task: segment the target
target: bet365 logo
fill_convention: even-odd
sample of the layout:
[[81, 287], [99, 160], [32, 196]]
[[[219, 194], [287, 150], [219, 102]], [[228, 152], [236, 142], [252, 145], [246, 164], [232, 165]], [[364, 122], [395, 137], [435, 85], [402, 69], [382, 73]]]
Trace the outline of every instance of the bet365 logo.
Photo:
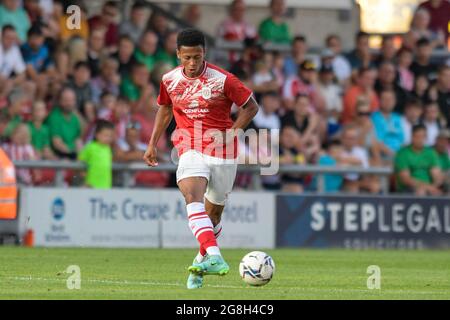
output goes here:
[[79, 6], [75, 5], [71, 5], [67, 8], [66, 13], [67, 14], [66, 21], [66, 25], [67, 29], [72, 30], [78, 29], [77, 30], [81, 29], [81, 10]]

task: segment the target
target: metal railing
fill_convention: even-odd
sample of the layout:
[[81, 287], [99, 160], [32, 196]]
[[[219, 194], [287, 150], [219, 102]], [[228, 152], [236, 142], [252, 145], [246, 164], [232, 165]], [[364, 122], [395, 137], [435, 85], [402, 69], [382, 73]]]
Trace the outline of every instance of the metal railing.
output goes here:
[[[317, 175], [317, 192], [325, 192], [325, 175], [330, 174], [343, 175], [352, 173], [357, 174], [365, 174], [376, 175], [380, 177], [381, 189], [383, 193], [388, 193], [389, 189], [389, 177], [393, 172], [392, 168], [388, 167], [374, 167], [366, 168], [360, 167], [340, 166], [300, 165], [280, 165], [278, 174], [294, 173], [295, 174], [313, 174]], [[55, 176], [54, 185], [58, 187], [63, 187], [65, 178], [65, 170], [83, 170], [87, 169], [87, 165], [81, 162], [61, 161], [13, 161], [17, 169], [51, 169], [55, 170]], [[128, 188], [133, 186], [134, 181], [133, 177], [133, 173], [140, 171], [171, 172], [175, 172], [178, 167], [174, 164], [168, 163], [160, 164], [156, 167], [149, 167], [143, 163], [139, 162], [133, 162], [131, 163], [114, 163], [112, 167], [112, 171], [119, 172], [122, 176], [122, 187]], [[238, 165], [238, 172], [252, 173], [252, 182], [254, 190], [262, 190], [262, 185], [260, 172], [262, 168], [258, 165]]]

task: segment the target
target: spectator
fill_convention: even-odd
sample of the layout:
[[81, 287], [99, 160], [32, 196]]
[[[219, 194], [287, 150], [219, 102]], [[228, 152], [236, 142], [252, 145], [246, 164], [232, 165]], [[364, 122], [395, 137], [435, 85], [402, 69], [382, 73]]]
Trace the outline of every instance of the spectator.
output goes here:
[[[255, 64], [255, 71], [251, 79], [252, 83], [252, 89], [255, 94], [257, 99], [259, 100], [260, 95], [266, 92], [275, 91], [279, 91], [279, 85], [272, 72], [271, 73], [272, 65], [271, 67], [272, 62], [267, 62], [264, 60], [258, 60]], [[267, 54], [264, 55], [267, 56]]]
[[17, 87], [11, 91], [8, 97], [8, 107], [3, 110], [7, 116], [7, 124], [3, 132], [3, 136], [9, 138], [14, 130], [18, 125], [22, 123], [29, 114], [29, 107], [31, 102], [27, 93], [25, 90], [19, 87]]
[[170, 31], [168, 22], [165, 16], [159, 12], [157, 11], [153, 11], [148, 21], [147, 30], [152, 30], [157, 37], [157, 48], [162, 48], [164, 43], [164, 40], [167, 35]]
[[149, 98], [153, 95], [154, 91], [153, 87], [149, 81], [149, 72], [146, 66], [140, 63], [136, 63], [132, 68], [131, 75], [122, 80], [120, 87], [120, 93], [130, 101], [132, 113], [144, 110], [146, 106], [149, 107]]
[[361, 31], [356, 34], [355, 41], [355, 48], [346, 55], [346, 57], [353, 71], [358, 69], [374, 67], [374, 63], [372, 61], [369, 44], [369, 34]]
[[449, 155], [450, 147], [450, 131], [446, 129], [445, 130], [441, 130], [436, 138], [436, 142], [435, 143], [434, 148], [438, 156], [440, 167], [440, 168], [445, 174], [449, 174], [450, 172], [450, 153]]
[[158, 49], [155, 56], [155, 63], [161, 63], [166, 64], [173, 68], [177, 67], [179, 64], [177, 56], [177, 31], [170, 31], [167, 35], [164, 41], [163, 47]]
[[230, 5], [228, 17], [219, 25], [217, 33], [219, 37], [225, 40], [230, 41], [243, 41], [247, 38], [255, 38], [257, 35], [255, 27], [251, 25], [245, 21], [245, 10], [246, 8], [244, 0], [233, 0]]
[[118, 43], [118, 26], [116, 21], [119, 13], [119, 10], [116, 1], [106, 1], [103, 6], [101, 14], [91, 17], [88, 21], [90, 30], [100, 29], [104, 29], [106, 31], [104, 32], [105, 40], [104, 38], [105, 46], [111, 51], [115, 49]]
[[325, 110], [325, 99], [322, 97], [318, 88], [318, 77], [316, 64], [309, 60], [305, 60], [300, 66], [298, 72], [298, 76], [296, 75], [288, 77], [282, 89], [282, 94], [284, 105], [287, 110], [291, 110], [295, 101], [295, 97], [300, 94], [308, 95], [311, 101], [312, 106], [319, 114]]
[[118, 71], [119, 63], [113, 58], [106, 58], [101, 62], [100, 69], [100, 75], [94, 78], [90, 81], [90, 85], [92, 94], [92, 102], [97, 106], [100, 102], [100, 98], [102, 93], [107, 91], [118, 97], [119, 92], [120, 78]]
[[379, 142], [376, 136], [375, 129], [373, 123], [371, 119], [372, 113], [370, 106], [367, 100], [363, 98], [360, 98], [357, 103], [357, 115], [354, 122], [352, 123], [354, 127], [358, 129], [358, 145], [366, 149], [369, 153], [369, 163], [372, 165], [384, 165], [383, 156], [386, 155], [392, 155], [392, 151], [389, 150], [383, 143]]
[[44, 122], [47, 116], [47, 111], [45, 103], [42, 101], [38, 101], [33, 104], [32, 115], [32, 119], [28, 122], [28, 126], [30, 131], [31, 137], [31, 143], [38, 157], [42, 159], [52, 160], [56, 158], [51, 150], [50, 132], [48, 127]]
[[[302, 152], [299, 132], [293, 127], [287, 125], [282, 128], [280, 140], [280, 148], [279, 157], [280, 155], [279, 163], [282, 165], [304, 165], [306, 162], [305, 157]], [[287, 192], [295, 193], [299, 193], [303, 191], [305, 182], [303, 174], [291, 173], [281, 174], [282, 191]]]
[[78, 160], [85, 162], [87, 165], [87, 173], [85, 179], [85, 185], [92, 188], [101, 189], [110, 189], [112, 186], [112, 162], [113, 158], [111, 146], [114, 140], [114, 128], [113, 124], [104, 120], [98, 120], [96, 124], [95, 134], [95, 138], [82, 149], [78, 156]]
[[53, 76], [55, 72], [50, 52], [44, 42], [45, 40], [42, 31], [39, 27], [35, 26], [28, 31], [28, 41], [20, 48], [26, 65], [27, 75], [37, 86], [37, 99], [41, 100], [46, 98], [47, 94], [49, 77]]
[[402, 116], [402, 129], [404, 136], [404, 145], [408, 145], [411, 144], [411, 140], [412, 128], [416, 125], [420, 124], [423, 112], [422, 102], [416, 98], [412, 98], [406, 102], [404, 112]]
[[284, 72], [287, 77], [295, 75], [298, 71], [301, 64], [307, 59], [306, 57], [308, 49], [306, 38], [304, 36], [298, 35], [293, 40], [291, 46], [291, 54], [285, 57], [284, 66]]
[[327, 120], [328, 126], [328, 135], [333, 135], [339, 129], [338, 122], [342, 111], [342, 107], [341, 90], [340, 86], [333, 82], [334, 76], [333, 69], [331, 65], [322, 65], [319, 75], [319, 84], [318, 88], [320, 93], [324, 98], [325, 102], [325, 115]]
[[417, 42], [416, 58], [415, 59], [411, 66], [411, 70], [416, 78], [419, 75], [424, 74], [431, 80], [436, 78], [436, 67], [430, 60], [433, 49], [429, 40], [425, 38], [420, 38]]
[[[147, 148], [147, 144], [140, 141], [141, 133], [141, 126], [139, 122], [135, 121], [130, 121], [126, 127], [126, 133], [124, 138], [118, 140], [114, 151], [114, 160], [121, 162], [141, 162], [144, 154]], [[157, 187], [167, 187], [169, 176], [167, 172], [158, 172], [144, 171], [136, 173], [134, 177], [135, 185]], [[158, 160], [161, 164], [168, 161], [163, 152], [158, 155]]]
[[281, 105], [281, 101], [277, 92], [271, 91], [262, 94], [260, 101], [261, 101], [261, 107], [258, 112], [256, 116], [253, 118], [253, 122], [256, 127], [262, 129], [280, 129], [281, 127], [280, 119], [277, 113]]
[[444, 180], [439, 165], [439, 160], [437, 154], [433, 149], [425, 147], [426, 135], [426, 128], [422, 125], [415, 125], [412, 131], [412, 140], [411, 144], [400, 149], [395, 158], [395, 172], [397, 180], [397, 190], [400, 192], [411, 192], [418, 196], [431, 195], [440, 195], [443, 193], [439, 188]]
[[[344, 150], [339, 160], [343, 165], [354, 166], [360, 166], [364, 168], [369, 168], [369, 158], [366, 150], [358, 145], [358, 131], [356, 127], [352, 125], [346, 125], [343, 129], [341, 135], [341, 142]], [[349, 173], [344, 176], [344, 184], [343, 186], [345, 191], [355, 193], [359, 192], [363, 188], [362, 182], [363, 182], [362, 178], [359, 174], [353, 173]]]
[[136, 61], [133, 55], [134, 54], [135, 46], [131, 37], [127, 35], [122, 35], [119, 40], [118, 47], [118, 51], [111, 56], [118, 61], [119, 65], [119, 69], [118, 69], [120, 76], [122, 79], [126, 76], [131, 72], [131, 67]]
[[115, 106], [117, 101], [117, 99], [116, 95], [108, 91], [103, 91], [100, 97], [100, 101], [99, 106], [97, 110], [97, 119], [100, 119], [112, 121], [115, 110]]
[[156, 51], [158, 47], [158, 38], [154, 31], [146, 31], [142, 36], [139, 42], [139, 46], [136, 49], [134, 53], [134, 57], [136, 61], [146, 66], [149, 72], [153, 71], [156, 61]]
[[386, 62], [394, 63], [395, 58], [397, 53], [397, 48], [395, 47], [394, 36], [390, 35], [385, 35], [387, 36], [383, 36], [382, 42], [379, 55], [378, 56], [375, 61], [375, 64], [378, 66], [383, 63]]
[[395, 92], [390, 89], [386, 89], [380, 92], [380, 104], [379, 111], [374, 112], [371, 117], [377, 139], [392, 151], [391, 156], [400, 149], [404, 141], [404, 136], [401, 124], [401, 118], [399, 114], [393, 111], [396, 103]]
[[378, 72], [378, 76], [375, 85], [375, 90], [379, 97], [383, 90], [390, 90], [394, 91], [396, 99], [396, 104], [393, 110], [399, 113], [403, 113], [404, 105], [408, 98], [408, 94], [405, 90], [401, 88], [397, 81], [397, 75], [395, 66], [392, 62], [384, 61], [379, 65]]
[[[31, 144], [31, 139], [29, 130], [27, 124], [21, 123], [14, 129], [12, 134], [10, 143], [3, 144], [2, 148], [6, 153], [12, 161], [16, 161], [37, 160], [38, 158]], [[26, 185], [31, 185], [33, 181], [32, 173], [30, 169], [19, 169], [15, 172], [19, 183]]]
[[245, 78], [245, 80], [250, 79], [254, 71], [255, 62], [263, 57], [263, 50], [261, 46], [257, 43], [256, 39], [252, 38], [246, 38], [244, 41], [244, 46], [242, 54], [239, 60], [234, 63], [230, 69], [230, 72], [237, 75], [241, 78]]
[[[334, 140], [327, 143], [324, 147], [324, 151], [319, 158], [318, 165], [327, 166], [333, 166], [335, 167], [341, 165], [339, 162], [342, 156], [343, 152], [343, 148], [341, 144], [338, 140]], [[341, 188], [343, 184], [343, 177], [338, 174], [323, 174], [324, 184], [324, 191], [327, 193], [334, 192], [338, 192]], [[317, 181], [314, 182], [317, 184]]]
[[14, 27], [11, 25], [4, 25], [2, 28], [2, 34], [0, 46], [0, 107], [2, 103], [1, 100], [8, 96], [14, 86], [23, 84], [26, 76], [25, 72], [26, 70], [26, 66], [19, 48], [17, 44], [17, 34]]
[[100, 72], [100, 67], [101, 61], [107, 57], [108, 55], [106, 51], [105, 44], [104, 36], [105, 32], [105, 29], [96, 29], [92, 30], [89, 36], [88, 49], [87, 54], [87, 58], [91, 72], [92, 77], [97, 77]]
[[53, 108], [45, 122], [49, 129], [50, 133], [52, 148], [56, 155], [61, 158], [66, 158], [75, 160], [77, 154], [81, 149], [82, 145], [81, 136], [81, 124], [79, 119], [75, 113], [76, 107], [76, 95], [74, 90], [68, 87], [66, 87], [61, 90], [57, 105], [53, 107]]
[[341, 121], [344, 125], [350, 122], [355, 119], [356, 113], [356, 106], [358, 98], [362, 97], [369, 101], [372, 112], [378, 110], [378, 98], [374, 89], [375, 77], [375, 73], [373, 69], [363, 68], [358, 71], [358, 76], [356, 84], [350, 87], [345, 93], [343, 99], [343, 111]]
[[414, 58], [413, 53], [409, 48], [403, 47], [398, 51], [397, 58], [397, 69], [399, 76], [399, 83], [400, 87], [409, 92], [413, 91], [414, 85], [414, 75], [411, 71], [410, 68]]
[[430, 15], [428, 11], [424, 9], [419, 8], [414, 14], [411, 24], [409, 34], [411, 34], [412, 40], [417, 42], [420, 38], [424, 38], [430, 41], [432, 48], [434, 48], [437, 46], [441, 46], [445, 41], [445, 36], [442, 31], [434, 32], [429, 29], [430, 21]]
[[436, 102], [438, 103], [442, 116], [445, 118], [447, 127], [450, 128], [450, 66], [444, 65], [439, 68], [438, 76], [436, 83], [433, 87], [435, 91], [437, 96]]
[[289, 126], [295, 128], [301, 135], [298, 140], [305, 155], [307, 160], [314, 160], [320, 150], [320, 140], [319, 136], [320, 132], [320, 118], [316, 112], [311, 107], [311, 102], [308, 96], [299, 94], [296, 98], [293, 111], [289, 112], [281, 119], [282, 123], [282, 127]]
[[425, 74], [420, 74], [417, 76], [415, 76], [414, 81], [414, 89], [412, 93], [412, 96], [418, 99], [423, 103], [426, 103], [430, 101], [430, 95], [429, 90], [430, 84], [428, 78]]
[[425, 146], [429, 147], [433, 146], [438, 135], [440, 130], [443, 129], [442, 119], [440, 117], [439, 106], [434, 102], [430, 102], [426, 104], [424, 109], [423, 124], [426, 128], [427, 132], [427, 137], [425, 142]]
[[148, 12], [145, 2], [140, 0], [137, 0], [133, 5], [131, 9], [130, 15], [130, 19], [126, 20], [121, 23], [119, 28], [120, 36], [128, 36], [132, 40], [134, 44], [137, 44], [143, 33], [146, 27]]
[[201, 20], [202, 16], [201, 6], [197, 4], [191, 4], [186, 7], [184, 11], [183, 18], [191, 27], [197, 27]]
[[330, 50], [334, 53], [333, 58], [332, 65], [334, 73], [339, 81], [342, 85], [346, 85], [351, 75], [351, 66], [347, 59], [342, 54], [342, 46], [340, 36], [333, 34], [328, 35], [325, 41], [326, 48]]
[[290, 44], [291, 38], [288, 24], [284, 20], [284, 15], [286, 8], [285, 4], [285, 0], [271, 0], [270, 4], [271, 16], [262, 21], [259, 27], [259, 36], [262, 41], [267, 42], [271, 42], [279, 44]]
[[93, 89], [90, 83], [91, 77], [91, 73], [88, 62], [78, 62], [75, 66], [73, 73], [73, 78], [69, 80], [67, 86], [71, 88], [74, 92], [76, 96], [76, 108], [81, 115], [90, 122], [95, 120], [95, 107], [92, 101], [93, 94], [92, 89]]
[[446, 37], [444, 38], [448, 40], [449, 32], [448, 26], [450, 22], [450, 3], [446, 0], [429, 0], [422, 2], [419, 6], [419, 10], [422, 9], [426, 10], [430, 16], [430, 22], [428, 28], [433, 32], [437, 34], [442, 34]]
[[7, 25], [12, 25], [17, 32], [20, 44], [26, 42], [27, 38], [27, 32], [31, 25], [29, 18], [25, 10], [21, 6], [20, 0], [3, 0], [0, 6], [0, 29]]

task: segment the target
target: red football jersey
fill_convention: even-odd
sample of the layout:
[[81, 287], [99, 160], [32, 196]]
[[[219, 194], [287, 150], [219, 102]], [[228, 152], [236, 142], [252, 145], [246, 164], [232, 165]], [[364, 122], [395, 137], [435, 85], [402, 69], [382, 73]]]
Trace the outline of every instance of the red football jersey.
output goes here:
[[230, 112], [233, 103], [240, 107], [246, 104], [252, 96], [252, 92], [234, 75], [205, 61], [202, 72], [198, 77], [190, 78], [185, 75], [182, 65], [163, 75], [160, 87], [160, 92], [157, 100], [158, 106], [172, 106], [177, 129], [172, 136], [172, 140], [180, 155], [187, 150], [194, 149], [208, 155], [223, 158], [235, 158], [237, 154], [237, 139], [227, 146], [213, 144], [213, 139], [207, 137], [206, 131], [212, 129], [223, 131], [232, 127], [233, 123]]

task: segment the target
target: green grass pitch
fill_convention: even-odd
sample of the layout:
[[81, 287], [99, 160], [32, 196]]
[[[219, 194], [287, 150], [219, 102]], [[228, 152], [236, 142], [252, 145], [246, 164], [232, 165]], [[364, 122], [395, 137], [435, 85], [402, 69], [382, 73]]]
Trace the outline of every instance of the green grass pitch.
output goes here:
[[[116, 249], [0, 247], [0, 299], [218, 299], [405, 299], [450, 299], [450, 251], [392, 251], [370, 250], [353, 251], [347, 250], [318, 250], [284, 249], [266, 250], [273, 258], [276, 264], [276, 272], [271, 282], [264, 287], [250, 287], [244, 284], [238, 273], [238, 267], [241, 257], [251, 250], [221, 250], [230, 265], [230, 273], [224, 277], [206, 276], [204, 288], [197, 290], [186, 290], [185, 283], [188, 274], [186, 270], [195, 254], [195, 250], [183, 249]], [[367, 285], [367, 268], [370, 264], [381, 267], [381, 289], [368, 290]], [[78, 265], [81, 270], [81, 289], [69, 290], [66, 285], [69, 275], [65, 271], [69, 265]]]

